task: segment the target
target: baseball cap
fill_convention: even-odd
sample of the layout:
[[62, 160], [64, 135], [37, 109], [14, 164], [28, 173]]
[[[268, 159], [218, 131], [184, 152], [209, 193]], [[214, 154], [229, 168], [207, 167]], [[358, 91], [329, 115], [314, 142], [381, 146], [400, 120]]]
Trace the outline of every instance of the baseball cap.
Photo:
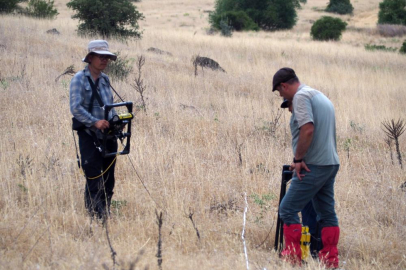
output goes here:
[[288, 108], [289, 107], [289, 103], [288, 99], [284, 99], [283, 102], [282, 102], [280, 107], [283, 108]]
[[282, 83], [284, 83], [290, 80], [290, 79], [297, 78], [297, 77], [294, 70], [290, 68], [286, 67], [284, 68], [282, 68], [276, 72], [273, 78], [273, 87], [272, 91], [275, 91], [278, 85]]

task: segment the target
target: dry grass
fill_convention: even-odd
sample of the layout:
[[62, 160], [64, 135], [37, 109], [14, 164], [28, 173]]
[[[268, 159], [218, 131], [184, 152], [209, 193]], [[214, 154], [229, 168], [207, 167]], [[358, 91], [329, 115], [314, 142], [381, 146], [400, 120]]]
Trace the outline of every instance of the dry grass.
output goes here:
[[[116, 269], [128, 269], [138, 255], [137, 269], [157, 269], [157, 251], [158, 229], [154, 209], [163, 210], [162, 244], [163, 254], [163, 269], [246, 269], [241, 236], [244, 205], [243, 193], [247, 192], [249, 205], [245, 235], [251, 269], [290, 269], [272, 251], [274, 226], [266, 243], [258, 248], [276, 222], [281, 166], [292, 159], [287, 110], [282, 117], [282, 125], [272, 133], [272, 122], [282, 99], [270, 91], [272, 74], [280, 67], [291, 66], [296, 70], [302, 81], [326, 93], [336, 106], [339, 154], [341, 161], [336, 187], [337, 210], [342, 231], [339, 247], [343, 269], [406, 269], [406, 195], [398, 187], [406, 180], [400, 167], [392, 164], [380, 124], [383, 120], [405, 116], [405, 78], [406, 58], [396, 53], [365, 51], [363, 45], [368, 43], [400, 46], [400, 41], [369, 34], [365, 31], [347, 31], [340, 42], [313, 42], [309, 36], [310, 23], [304, 20], [316, 19], [323, 13], [313, 10], [312, 6], [323, 7], [323, 0], [307, 4], [299, 14], [300, 21], [293, 31], [249, 33], [235, 33], [232, 39], [206, 35], [207, 15], [204, 10], [212, 9], [213, 1], [150, 1], [138, 4], [146, 16], [144, 39], [125, 44], [110, 40], [111, 49], [133, 58], [142, 54], [147, 58], [144, 68], [148, 113], [138, 113], [133, 130], [131, 158], [157, 205], [151, 199], [136, 176], [126, 155], [119, 158], [114, 199], [125, 204], [114, 211], [110, 224], [110, 236], [120, 264]], [[103, 264], [112, 269], [110, 252], [103, 228], [90, 224], [85, 212], [83, 202], [84, 179], [77, 169], [74, 146], [70, 128], [68, 89], [70, 78], [67, 74], [56, 83], [54, 79], [73, 63], [77, 69], [84, 68], [80, 62], [89, 40], [75, 36], [76, 22], [70, 19], [71, 12], [64, 7], [66, 0], [56, 6], [60, 13], [58, 21], [44, 21], [6, 16], [1, 16], [0, 33], [1, 80], [0, 149], [0, 269], [101, 269]], [[215, 59], [228, 73], [206, 71], [195, 78], [191, 57], [197, 54]], [[132, 78], [125, 82], [112, 82], [116, 89], [129, 100], [136, 101], [139, 97], [131, 86]], [[355, 13], [349, 21], [357, 21], [358, 16], [377, 8], [378, 1], [354, 3]], [[271, 199], [264, 210], [251, 198], [255, 195], [271, 194]], [[146, 53], [148, 47], [156, 47], [172, 53], [173, 57]], [[44, 33], [50, 28], [57, 28], [61, 35], [55, 36]], [[189, 217], [190, 212], [201, 236], [199, 240]], [[317, 262], [311, 262], [303, 269], [319, 269]], [[405, 142], [401, 137], [400, 143], [403, 150]], [[182, 23], [195, 25], [181, 27]]]

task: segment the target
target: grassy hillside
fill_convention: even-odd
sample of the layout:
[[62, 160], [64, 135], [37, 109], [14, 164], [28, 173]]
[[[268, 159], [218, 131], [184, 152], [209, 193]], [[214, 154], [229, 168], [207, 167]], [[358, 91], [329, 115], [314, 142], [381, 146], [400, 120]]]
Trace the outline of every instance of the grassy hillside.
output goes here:
[[[394, 52], [365, 51], [364, 44], [373, 44], [399, 48], [404, 38], [388, 38], [378, 35], [375, 30], [379, 0], [353, 2], [354, 16], [342, 16], [350, 25], [340, 42], [315, 42], [310, 39], [311, 22], [326, 14], [320, 11], [327, 1], [309, 1], [298, 14], [300, 20], [292, 31], [245, 33], [236, 33], [230, 38], [206, 34], [208, 10], [213, 10], [214, 1], [145, 0], [137, 5], [147, 19], [141, 24], [145, 32], [142, 40], [123, 43], [109, 39], [111, 50], [133, 60], [142, 54], [146, 59], [143, 75], [147, 90], [147, 113], [138, 112], [134, 121], [131, 155], [118, 158], [113, 214], [108, 224], [111, 245], [117, 253], [115, 269], [131, 269], [131, 263], [136, 261], [136, 269], [157, 269], [158, 226], [155, 211], [163, 213], [162, 241], [163, 269], [246, 269], [241, 236], [246, 193], [248, 205], [245, 236], [250, 269], [292, 269], [280, 261], [273, 247], [282, 165], [291, 161], [289, 112], [278, 109], [282, 98], [271, 92], [272, 76], [280, 67], [289, 66], [295, 69], [301, 81], [325, 93], [336, 106], [338, 146], [341, 165], [336, 184], [336, 208], [341, 228], [339, 248], [342, 269], [406, 269], [406, 193], [399, 188], [406, 178], [395, 157], [392, 162], [381, 124], [383, 120], [405, 118], [406, 57]], [[55, 3], [60, 15], [53, 21], [1, 15], [0, 20], [0, 102], [1, 106], [0, 123], [0, 269], [114, 269], [105, 229], [90, 222], [83, 205], [84, 178], [77, 168], [69, 108], [69, 74], [56, 79], [68, 66], [74, 65], [76, 71], [84, 67], [80, 60], [85, 56], [89, 39], [75, 36], [77, 21], [70, 19], [72, 12], [66, 8], [66, 0]], [[227, 73], [199, 69], [195, 77], [191, 59], [194, 55], [207, 56], [217, 61]], [[132, 86], [134, 78], [134, 73], [125, 81], [111, 81], [115, 88], [125, 99], [139, 104], [139, 96]], [[169, 52], [174, 56], [159, 55], [147, 51], [151, 46]], [[321, 269], [316, 261], [312, 261], [302, 269]], [[54, 27], [62, 34], [50, 35], [45, 32]], [[401, 136], [400, 147], [404, 156], [405, 139]], [[137, 177], [131, 162], [141, 178]]]

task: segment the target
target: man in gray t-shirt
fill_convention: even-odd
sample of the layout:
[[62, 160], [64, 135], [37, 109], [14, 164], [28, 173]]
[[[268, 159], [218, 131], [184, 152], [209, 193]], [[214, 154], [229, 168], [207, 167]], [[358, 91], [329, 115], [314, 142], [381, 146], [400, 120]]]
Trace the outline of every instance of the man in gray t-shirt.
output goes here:
[[323, 166], [328, 165], [339, 165], [339, 160], [336, 147], [336, 144], [335, 111], [332, 103], [324, 94], [304, 84], [300, 84], [293, 98], [294, 115], [292, 123], [291, 121], [292, 143], [293, 152], [295, 155], [296, 151], [301, 127], [309, 123], [313, 124], [313, 126], [317, 125], [313, 132], [313, 137], [310, 145], [306, 153], [302, 158], [306, 164], [319, 165]]
[[285, 248], [282, 252], [283, 257], [295, 264], [301, 264], [301, 251], [300, 246], [301, 226], [298, 214], [311, 199], [321, 224], [323, 248], [319, 253], [320, 260], [328, 268], [337, 268], [339, 263], [337, 246], [340, 232], [334, 206], [334, 188], [335, 178], [339, 168], [339, 160], [336, 148], [336, 135], [334, 106], [324, 94], [301, 83], [292, 68], [282, 68], [273, 76], [273, 91], [279, 91], [279, 95], [293, 103], [293, 113], [290, 124], [292, 136], [293, 162], [291, 166], [295, 173], [289, 189], [280, 205], [279, 214], [284, 223]]

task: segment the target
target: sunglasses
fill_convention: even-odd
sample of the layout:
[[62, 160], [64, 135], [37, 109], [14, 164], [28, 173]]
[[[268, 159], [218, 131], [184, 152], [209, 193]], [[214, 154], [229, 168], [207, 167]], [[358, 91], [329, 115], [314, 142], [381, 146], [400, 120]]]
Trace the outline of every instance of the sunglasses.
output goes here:
[[101, 60], [109, 60], [110, 58], [110, 56], [109, 55], [105, 55], [93, 54]]

